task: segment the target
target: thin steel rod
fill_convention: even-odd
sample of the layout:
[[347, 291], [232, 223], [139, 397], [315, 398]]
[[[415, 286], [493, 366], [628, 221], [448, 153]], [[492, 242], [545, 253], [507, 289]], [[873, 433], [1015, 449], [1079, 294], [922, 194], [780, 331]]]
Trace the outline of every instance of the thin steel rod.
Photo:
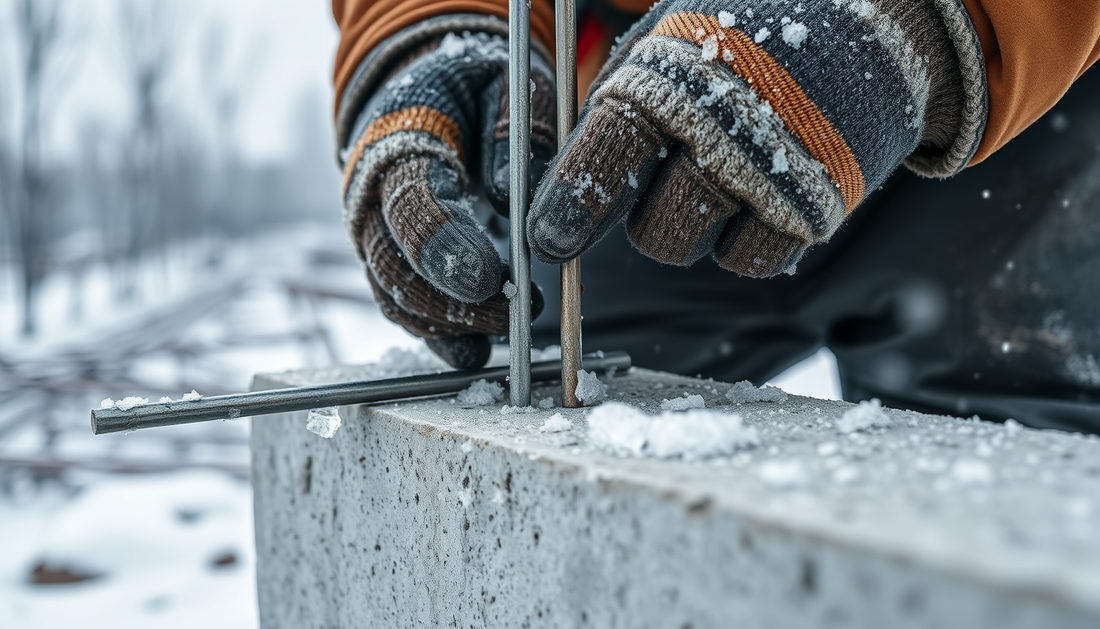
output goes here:
[[[556, 62], [558, 133], [559, 151], [564, 147], [576, 123], [577, 113], [577, 82], [576, 77], [577, 59], [576, 14], [576, 0], [556, 0], [555, 12], [556, 22]], [[582, 405], [576, 396], [577, 373], [581, 366], [581, 276], [580, 261], [579, 257], [560, 265], [560, 293], [561, 297], [560, 314], [563, 406], [576, 408]]]
[[517, 406], [529, 406], [531, 397], [531, 301], [530, 256], [526, 235], [526, 222], [529, 194], [530, 136], [531, 132], [530, 103], [530, 29], [529, 0], [509, 0], [509, 81], [510, 237], [510, 262], [511, 280], [517, 289], [510, 301], [510, 325], [509, 329], [510, 361], [509, 387], [511, 404]]
[[[91, 413], [91, 431], [96, 435], [157, 427], [355, 404], [362, 404], [447, 394], [461, 391], [477, 380], [504, 383], [509, 375], [509, 367], [491, 367], [380, 380], [329, 384], [208, 397], [192, 401], [176, 401], [135, 406], [127, 410], [112, 408], [93, 409]], [[632, 361], [625, 352], [608, 352], [584, 357], [584, 368], [600, 371], [629, 369]], [[541, 382], [559, 379], [561, 361], [543, 361], [532, 365], [531, 374], [535, 381]]]

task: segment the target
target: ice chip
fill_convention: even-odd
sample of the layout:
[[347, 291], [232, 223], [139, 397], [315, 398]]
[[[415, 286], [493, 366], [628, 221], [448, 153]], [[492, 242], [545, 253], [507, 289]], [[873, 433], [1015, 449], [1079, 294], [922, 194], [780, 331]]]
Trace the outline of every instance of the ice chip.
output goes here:
[[686, 395], [683, 397], [662, 400], [660, 405], [662, 410], [667, 411], [685, 411], [691, 409], [700, 409], [705, 408], [705, 400], [701, 395], [695, 394], [693, 395]]
[[788, 400], [787, 395], [782, 389], [769, 385], [765, 385], [759, 388], [755, 387], [749, 380], [743, 380], [732, 385], [725, 395], [726, 399], [735, 404], [766, 402], [784, 403]]
[[341, 420], [337, 407], [326, 407], [328, 408], [311, 409], [308, 413], [306, 426], [307, 430], [324, 438], [332, 438], [341, 425]]
[[600, 382], [594, 372], [590, 372], [583, 370], [577, 370], [578, 381], [575, 391], [576, 398], [585, 406], [591, 406], [599, 403], [606, 399], [607, 395], [607, 386]]
[[183, 401], [197, 401], [202, 399], [202, 395], [198, 393], [194, 389], [189, 393], [187, 393], [182, 396]]

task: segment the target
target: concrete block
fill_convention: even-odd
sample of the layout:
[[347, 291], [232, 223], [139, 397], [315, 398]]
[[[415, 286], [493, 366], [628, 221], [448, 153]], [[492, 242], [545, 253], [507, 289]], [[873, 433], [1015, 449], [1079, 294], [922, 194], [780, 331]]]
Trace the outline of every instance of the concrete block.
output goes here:
[[[727, 456], [695, 461], [618, 457], [587, 444], [585, 409], [502, 414], [500, 407], [462, 407], [449, 398], [340, 409], [344, 424], [331, 440], [305, 431], [305, 413], [254, 419], [252, 439], [259, 605], [263, 628], [384, 627], [806, 628], [810, 627], [1079, 628], [1100, 626], [1100, 442], [1096, 438], [889, 410], [890, 426], [844, 434], [834, 424], [853, 405], [791, 396], [786, 402], [733, 405], [723, 396], [729, 385], [636, 369], [609, 379], [610, 396], [655, 412], [663, 399], [699, 393], [708, 407], [739, 415], [759, 432], [759, 445]], [[318, 373], [258, 375], [253, 388], [264, 389], [316, 382]], [[575, 426], [565, 433], [541, 433], [537, 428], [558, 411]], [[352, 370], [323, 374], [334, 379], [358, 377]], [[555, 388], [536, 388], [535, 399], [555, 395]]]

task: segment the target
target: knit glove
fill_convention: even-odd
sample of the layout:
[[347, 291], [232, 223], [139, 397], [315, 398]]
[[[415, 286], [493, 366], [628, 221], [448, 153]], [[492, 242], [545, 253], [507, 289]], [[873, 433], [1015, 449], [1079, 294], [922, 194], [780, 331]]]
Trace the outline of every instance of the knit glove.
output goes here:
[[[478, 187], [497, 211], [507, 217], [509, 202], [507, 44], [498, 34], [449, 33], [412, 50], [364, 106], [351, 135], [356, 140], [346, 159], [344, 202], [349, 229], [380, 308], [386, 317], [427, 341], [429, 346], [455, 368], [483, 366], [490, 354], [490, 335], [507, 335], [509, 322], [507, 288], [508, 270], [475, 215], [470, 190]], [[533, 53], [532, 189], [555, 151], [553, 72], [539, 54]], [[537, 316], [543, 305], [541, 293], [533, 286], [533, 314]]]
[[985, 121], [985, 76], [978, 39], [959, 0], [850, 0], [810, 1], [744, 0], [663, 0], [628, 32], [600, 75], [572, 136], [537, 190], [527, 225], [531, 249], [543, 261], [560, 264], [590, 248], [624, 217], [630, 242], [645, 255], [665, 263], [687, 266], [709, 254], [725, 269], [756, 278], [791, 271], [808, 246], [831, 238], [846, 216], [902, 162], [923, 175], [946, 176], [961, 170], [976, 152]]

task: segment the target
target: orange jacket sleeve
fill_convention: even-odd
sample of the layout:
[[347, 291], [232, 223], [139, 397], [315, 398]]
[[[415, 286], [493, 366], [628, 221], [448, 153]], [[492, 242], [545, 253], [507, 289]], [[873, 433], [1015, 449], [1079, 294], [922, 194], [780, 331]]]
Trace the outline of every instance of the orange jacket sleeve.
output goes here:
[[990, 108], [985, 134], [972, 164], [980, 162], [1021, 132], [1055, 104], [1078, 77], [1100, 57], [1100, 3], [1096, 0], [963, 0], [982, 45], [989, 86]]
[[[332, 0], [333, 15], [341, 34], [334, 69], [334, 80], [338, 103], [343, 92], [359, 64], [372, 48], [388, 37], [407, 27], [429, 18], [453, 13], [470, 13], [492, 15], [507, 20], [508, 12], [508, 0]], [[553, 7], [550, 0], [534, 0], [531, 4], [531, 29], [533, 37], [552, 51], [554, 43], [554, 28]]]

